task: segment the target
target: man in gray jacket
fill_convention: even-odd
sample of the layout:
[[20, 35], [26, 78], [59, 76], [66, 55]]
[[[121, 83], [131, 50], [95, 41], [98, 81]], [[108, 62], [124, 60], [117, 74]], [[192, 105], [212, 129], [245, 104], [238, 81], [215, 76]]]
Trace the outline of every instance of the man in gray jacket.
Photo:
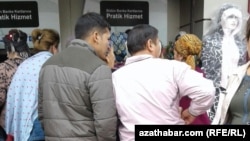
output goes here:
[[116, 108], [114, 98], [111, 76], [111, 70], [107, 65], [106, 60], [106, 56], [109, 50], [110, 26], [103, 18], [100, 14], [90, 12], [83, 15], [77, 21], [75, 28], [75, 35], [76, 39], [72, 40], [68, 47], [50, 58], [43, 66], [40, 73], [39, 84], [39, 117], [45, 132], [46, 140], [84, 141], [116, 141], [116, 135], [117, 123]]

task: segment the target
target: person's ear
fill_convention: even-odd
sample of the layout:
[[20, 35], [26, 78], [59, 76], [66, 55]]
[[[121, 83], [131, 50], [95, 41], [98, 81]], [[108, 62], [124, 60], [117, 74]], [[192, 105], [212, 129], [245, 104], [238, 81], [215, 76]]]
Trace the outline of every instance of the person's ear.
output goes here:
[[52, 45], [50, 49], [50, 51], [53, 55], [57, 53], [58, 53], [58, 49], [57, 45]]
[[180, 60], [183, 61], [184, 61], [184, 57], [180, 54], [177, 55]]
[[93, 34], [93, 39], [94, 43], [100, 44], [99, 43], [100, 37], [98, 32], [96, 31], [94, 31]]
[[146, 48], [151, 52], [155, 51], [154, 50], [154, 45], [153, 47], [154, 44], [152, 40], [153, 39], [148, 39], [147, 43], [146, 44]]
[[176, 58], [175, 59], [179, 61], [183, 61], [183, 56], [176, 51], [175, 50], [175, 54], [174, 52]]

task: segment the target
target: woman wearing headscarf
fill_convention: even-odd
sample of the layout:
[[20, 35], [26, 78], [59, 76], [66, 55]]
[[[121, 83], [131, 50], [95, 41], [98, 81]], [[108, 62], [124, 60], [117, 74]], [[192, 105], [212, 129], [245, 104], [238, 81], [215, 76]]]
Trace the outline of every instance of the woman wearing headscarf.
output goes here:
[[[196, 35], [192, 34], [184, 34], [179, 37], [175, 43], [174, 48], [174, 59], [180, 61], [187, 63], [192, 69], [197, 71], [200, 72], [202, 72], [197, 64], [198, 61], [197, 60], [199, 57], [201, 51], [202, 43], [202, 42]], [[194, 125], [201, 124], [206, 124], [206, 125], [210, 124], [210, 121], [208, 117], [207, 113], [203, 113], [195, 118], [195, 120], [190, 124]], [[182, 111], [186, 109], [190, 106], [191, 99], [187, 96], [181, 98], [180, 103], [181, 109]]]
[[246, 46], [244, 42], [241, 38], [239, 34], [241, 29], [242, 23], [242, 13], [238, 7], [231, 4], [222, 5], [217, 14], [215, 19], [214, 19], [208, 32], [203, 39], [203, 45], [201, 55], [202, 69], [204, 72], [206, 78], [213, 80], [214, 84], [216, 88], [215, 101], [212, 107], [208, 112], [211, 121], [214, 122], [213, 120], [216, 115], [216, 111], [218, 106], [220, 106], [220, 95], [224, 93], [228, 82], [228, 78], [231, 73], [239, 66], [246, 62]]
[[52, 29], [34, 29], [31, 34], [32, 36], [32, 41], [34, 46], [34, 50], [35, 54], [31, 57], [25, 60], [18, 68], [12, 79], [8, 92], [7, 96], [6, 109], [6, 115], [5, 119], [6, 127], [6, 131], [8, 135], [8, 139], [13, 136], [15, 141], [30, 141], [37, 140], [41, 141], [45, 140], [44, 132], [38, 119], [38, 87], [39, 73], [43, 64], [49, 59], [52, 55], [57, 53], [60, 40], [58, 32]]
[[[124, 32], [113, 32], [111, 35], [110, 39], [111, 41], [111, 46], [113, 47], [113, 51], [115, 56], [115, 62], [114, 66], [112, 70], [114, 71], [118, 69], [123, 66], [128, 55], [127, 46], [127, 40], [128, 34]], [[128, 30], [127, 32], [129, 32]]]
[[27, 34], [24, 32], [20, 30], [16, 29], [11, 29], [8, 33], [8, 34], [3, 37], [4, 46], [7, 54], [7, 58], [4, 62], [0, 63], [0, 104], [1, 120], [0, 124], [4, 129], [5, 127], [4, 123], [5, 113], [5, 107], [6, 95], [13, 76], [16, 71], [17, 67], [26, 59], [30, 56], [30, 52], [29, 47], [27, 43]]

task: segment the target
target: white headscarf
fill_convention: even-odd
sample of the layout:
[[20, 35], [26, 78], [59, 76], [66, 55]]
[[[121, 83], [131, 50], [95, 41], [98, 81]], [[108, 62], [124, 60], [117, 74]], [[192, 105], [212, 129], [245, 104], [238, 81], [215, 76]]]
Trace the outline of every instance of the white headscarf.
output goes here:
[[229, 3], [226, 3], [222, 5], [216, 13], [217, 13], [213, 19], [212, 17], [212, 22], [210, 26], [209, 30], [206, 34], [205, 36], [213, 34], [216, 32], [219, 32], [217, 31], [222, 30], [222, 24], [221, 20], [228, 17], [229, 16], [234, 15], [239, 18], [238, 24], [236, 28], [233, 32], [234, 36], [236, 34], [238, 34], [242, 27], [242, 23], [243, 19], [242, 17], [242, 13], [239, 7], [238, 7], [234, 5]]
[[232, 15], [236, 17], [237, 17], [238, 23], [236, 27], [231, 34], [231, 35], [235, 35], [236, 34], [241, 30], [242, 24], [242, 14], [240, 10], [235, 8], [230, 8], [226, 10], [225, 10], [222, 15], [221, 18], [221, 22], [222, 28], [225, 28], [225, 21], [230, 17], [228, 16], [232, 16]]

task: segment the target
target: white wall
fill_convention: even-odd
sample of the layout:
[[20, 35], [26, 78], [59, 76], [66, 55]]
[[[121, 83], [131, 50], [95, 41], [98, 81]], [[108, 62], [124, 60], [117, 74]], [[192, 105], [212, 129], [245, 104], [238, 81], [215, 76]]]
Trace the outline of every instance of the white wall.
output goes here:
[[168, 42], [171, 41], [173, 42], [174, 41], [177, 34], [179, 33], [180, 29], [180, 0], [168, 0], [168, 2], [167, 7], [168, 5], [167, 12], [167, 17], [168, 15], [167, 19], [168, 23], [166, 24], [168, 24], [167, 29], [168, 33], [167, 31], [167, 44], [164, 44], [165, 46], [168, 45]]
[[[163, 44], [166, 45], [167, 41], [167, 4], [167, 0], [136, 0], [139, 1], [148, 1], [149, 3], [149, 24], [155, 27], [159, 30], [159, 37]], [[85, 0], [84, 10], [83, 13], [90, 12], [95, 12], [100, 13], [100, 1], [102, 0]], [[111, 28], [111, 32], [123, 32], [127, 29], [132, 27], [127, 26], [121, 27], [123, 26], [114, 26], [112, 27]], [[108, 0], [111, 1], [118, 1], [116, 0]], [[122, 0], [125, 1], [130, 1], [128, 0]]]
[[[204, 18], [214, 18], [215, 13], [220, 7], [222, 5], [225, 3], [231, 3], [236, 5], [240, 7], [242, 11], [243, 15], [243, 30], [241, 31], [244, 31], [246, 20], [247, 20], [249, 15], [247, 11], [248, 7], [248, 0], [204, 0]], [[208, 31], [209, 24], [212, 22], [208, 21], [204, 21], [203, 32], [204, 30], [203, 35]]]
[[82, 14], [84, 2], [84, 0], [59, 0], [59, 5], [60, 21], [61, 39], [61, 45], [62, 49], [66, 48], [67, 44], [74, 38], [74, 30], [75, 24], [77, 20]]
[[[60, 35], [60, 28], [59, 17], [59, 13], [58, 0], [24, 0], [27, 1], [37, 1], [38, 5], [39, 24], [39, 27], [20, 28], [16, 28], [25, 32], [30, 36], [33, 29], [38, 28], [51, 28], [57, 30], [59, 33]], [[8, 31], [12, 28], [0, 28], [0, 36], [1, 38], [8, 33]], [[0, 43], [0, 49], [4, 49], [4, 45], [1, 41]], [[33, 47], [33, 45], [31, 41], [29, 41], [28, 44], [31, 47]], [[24, 1], [22, 0], [7, 0], [10, 1]], [[0, 0], [0, 2], [3, 1], [7, 1], [5, 0]]]

